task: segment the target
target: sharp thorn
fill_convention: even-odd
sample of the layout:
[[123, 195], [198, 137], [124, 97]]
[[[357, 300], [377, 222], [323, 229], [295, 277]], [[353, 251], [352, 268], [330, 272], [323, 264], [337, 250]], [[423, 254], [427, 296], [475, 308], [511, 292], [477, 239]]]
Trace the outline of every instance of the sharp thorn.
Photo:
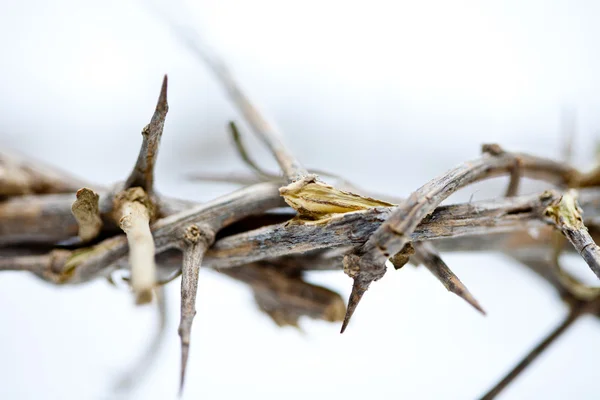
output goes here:
[[181, 341], [181, 363], [180, 378], [179, 393], [179, 397], [182, 397], [185, 381], [185, 376], [189, 353], [189, 340], [186, 342], [182, 336]]
[[342, 325], [340, 333], [344, 333], [349, 323], [351, 318], [355, 311], [364, 294], [372, 281], [361, 279], [360, 274], [355, 277], [346, 312]]
[[445, 287], [449, 291], [460, 297], [482, 314], [486, 316], [486, 313], [479, 303], [470, 292], [468, 289], [452, 271], [439, 255], [434, 247], [426, 244], [421, 244], [419, 247], [419, 256], [424, 265]]

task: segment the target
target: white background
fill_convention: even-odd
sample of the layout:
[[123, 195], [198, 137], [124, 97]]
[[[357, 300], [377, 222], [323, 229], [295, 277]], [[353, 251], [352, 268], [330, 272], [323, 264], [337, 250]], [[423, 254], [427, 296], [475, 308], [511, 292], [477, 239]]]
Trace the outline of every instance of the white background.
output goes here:
[[[248, 1], [218, 0], [189, 2], [189, 13], [176, 1], [172, 10], [193, 22], [226, 57], [244, 86], [285, 133], [287, 143], [306, 165], [339, 173], [368, 190], [405, 196], [431, 178], [462, 161], [476, 157], [482, 142], [498, 142], [507, 148], [555, 157], [561, 154], [560, 120], [565, 109], [576, 111], [578, 130], [574, 162], [583, 169], [592, 166], [596, 134], [600, 129], [600, 59], [598, 50], [600, 3], [592, 1], [401, 1]], [[255, 308], [247, 287], [208, 270], [202, 271], [185, 398], [328, 399], [402, 398], [473, 399], [485, 392], [561, 319], [567, 311], [552, 290], [518, 265], [494, 255], [449, 254], [444, 257], [489, 313], [485, 319], [443, 288], [426, 270], [409, 267], [391, 272], [368, 292], [345, 335], [339, 335], [339, 325], [303, 320], [303, 334], [291, 328], [279, 329]], [[234, 188], [186, 182], [184, 174], [195, 171], [244, 171], [224, 130], [227, 120], [238, 117], [213, 78], [168, 29], [160, 15], [141, 1], [4, 0], [0, 6], [0, 145], [43, 159], [95, 182], [107, 184], [125, 178], [137, 156], [141, 129], [151, 117], [163, 73], [169, 73], [169, 112], [159, 158], [157, 187], [164, 193], [203, 201]], [[54, 287], [21, 273], [3, 273], [0, 279], [0, 399], [115, 399], [109, 387], [143, 350], [155, 323], [151, 309], [134, 307], [130, 295], [101, 281], [77, 287]], [[598, 320], [585, 317], [507, 390], [503, 398], [598, 399], [597, 366], [600, 348]], [[176, 397], [179, 369], [178, 284], [169, 285], [170, 331], [156, 366], [130, 398], [167, 399]], [[310, 275], [310, 279], [348, 295], [352, 281], [340, 272]], [[464, 191], [454, 200], [482, 199], [502, 193], [504, 180]], [[257, 158], [268, 168], [276, 165], [257, 141], [247, 137]], [[574, 266], [585, 272], [582, 261]]]

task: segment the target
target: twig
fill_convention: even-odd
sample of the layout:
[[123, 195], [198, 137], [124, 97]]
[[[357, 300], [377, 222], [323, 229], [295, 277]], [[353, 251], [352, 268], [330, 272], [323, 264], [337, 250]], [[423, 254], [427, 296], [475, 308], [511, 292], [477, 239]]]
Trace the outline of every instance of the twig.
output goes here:
[[253, 175], [246, 174], [228, 173], [211, 173], [201, 172], [199, 173], [191, 173], [186, 176], [189, 179], [193, 181], [210, 182], [220, 183], [241, 185], [246, 186], [262, 182], [265, 181]]
[[256, 162], [252, 159], [246, 149], [244, 144], [243, 144], [241, 135], [236, 125], [233, 121], [229, 121], [229, 127], [235, 147], [238, 153], [244, 162], [262, 181], [275, 180], [279, 180], [281, 177], [269, 173], [260, 168]]
[[254, 132], [269, 148], [277, 160], [284, 174], [290, 181], [294, 181], [309, 173], [288, 150], [281, 138], [282, 136], [274, 124], [268, 121], [244, 92], [221, 57], [217, 53], [217, 52], [205, 43], [195, 30], [170, 20], [170, 26], [178, 36], [195, 55], [199, 57], [211, 71], [226, 91], [230, 99], [244, 117]]
[[365, 244], [354, 253], [344, 258], [344, 270], [354, 281], [347, 312], [342, 328], [343, 332], [362, 297], [372, 282], [382, 278], [386, 271], [385, 262], [390, 256], [400, 251], [411, 238], [412, 234], [420, 222], [428, 215], [445, 199], [460, 188], [478, 181], [505, 174], [513, 168], [517, 157], [521, 159], [522, 175], [567, 184], [579, 175], [577, 171], [562, 164], [520, 154], [517, 155], [505, 152], [499, 145], [483, 145], [484, 157], [461, 165], [430, 181], [415, 192], [392, 213], [386, 221], [373, 234]]

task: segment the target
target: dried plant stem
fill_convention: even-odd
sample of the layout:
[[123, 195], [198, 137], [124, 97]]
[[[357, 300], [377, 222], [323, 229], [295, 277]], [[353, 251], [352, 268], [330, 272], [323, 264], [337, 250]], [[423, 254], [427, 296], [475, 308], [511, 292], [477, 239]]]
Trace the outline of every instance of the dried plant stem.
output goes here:
[[79, 227], [78, 235], [82, 242], [87, 242], [97, 237], [101, 230], [103, 223], [100, 216], [99, 205], [99, 195], [89, 188], [82, 188], [76, 192], [76, 199], [72, 206], [72, 213], [76, 220]]
[[372, 282], [382, 278], [386, 271], [385, 263], [388, 258], [402, 249], [405, 244], [411, 240], [411, 236], [418, 224], [438, 206], [442, 201], [462, 187], [485, 179], [509, 173], [515, 165], [515, 159], [519, 158], [521, 162], [521, 173], [525, 176], [556, 182], [564, 184], [579, 176], [577, 171], [558, 163], [521, 154], [517, 155], [506, 152], [497, 145], [483, 145], [484, 157], [463, 164], [430, 181], [412, 194], [408, 199], [397, 207], [385, 222], [372, 234], [367, 242], [353, 254], [344, 257], [344, 270], [354, 281], [353, 290], [350, 296], [347, 314], [342, 327], [343, 332], [362, 297]]
[[[197, 37], [187, 37], [187, 42], [215, 74], [252, 129], [268, 147], [282, 170], [284, 179], [263, 171], [247, 154], [235, 124], [230, 125], [236, 147], [243, 160], [263, 181], [203, 205], [159, 196], [154, 189], [154, 169], [168, 109], [166, 75], [151, 122], [142, 130], [143, 142], [134, 168], [125, 182], [110, 189], [80, 190], [72, 207], [73, 192], [86, 184], [32, 164], [17, 162], [0, 154], [0, 262], [0, 270], [26, 270], [53, 284], [78, 283], [109, 275], [116, 269], [131, 269], [131, 285], [139, 303], [148, 302], [157, 285], [172, 279], [182, 271], [180, 333], [181, 344], [180, 392], [184, 385], [201, 266], [215, 268], [252, 286], [257, 305], [279, 325], [297, 326], [301, 315], [335, 322], [343, 319], [342, 333], [371, 283], [383, 277], [390, 257], [398, 269], [410, 260], [423, 263], [444, 286], [483, 313], [481, 306], [443, 260], [437, 250], [491, 249], [507, 253], [531, 269], [571, 300], [595, 302], [599, 291], [582, 288], [565, 279], [558, 268], [543, 262], [553, 232], [561, 231], [600, 279], [600, 250], [592, 238], [599, 233], [600, 189], [581, 191], [581, 203], [597, 231], [588, 233], [574, 192], [546, 192], [540, 195], [516, 197], [522, 177], [540, 179], [564, 189], [598, 186], [600, 169], [584, 174], [566, 164], [524, 154], [506, 152], [497, 145], [484, 145], [482, 158], [462, 164], [427, 183], [398, 205], [340, 190], [321, 181], [307, 171], [284, 144], [279, 131], [263, 117], [241, 89], [222, 60]], [[439, 204], [459, 189], [481, 180], [504, 175], [511, 176], [505, 199], [445, 206]], [[304, 271], [342, 268], [354, 280], [347, 310], [338, 294], [303, 281]], [[572, 323], [569, 319], [499, 385], [500, 390]], [[83, 242], [106, 238], [84, 248]], [[69, 238], [77, 232], [81, 240], [67, 242]], [[585, 311], [598, 315], [598, 310], [586, 306]]]
[[152, 298], [152, 292], [156, 284], [156, 266], [154, 258], [155, 254], [155, 249], [153, 237], [149, 227], [151, 214], [147, 205], [147, 200], [145, 192], [140, 188], [133, 188], [125, 192], [127, 197], [120, 206], [120, 212], [119, 225], [126, 235], [129, 248], [129, 261], [131, 268], [131, 285], [136, 297], [136, 304], [144, 304], [150, 302]]

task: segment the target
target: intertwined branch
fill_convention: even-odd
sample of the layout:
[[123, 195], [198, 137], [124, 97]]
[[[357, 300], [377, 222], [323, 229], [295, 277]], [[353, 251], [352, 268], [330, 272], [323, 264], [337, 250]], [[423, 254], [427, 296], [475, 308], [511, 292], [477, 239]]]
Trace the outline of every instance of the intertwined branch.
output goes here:
[[[595, 242], [600, 212], [600, 172], [583, 173], [565, 163], [525, 154], [506, 151], [497, 145], [484, 145], [482, 156], [458, 166], [423, 185], [405, 199], [378, 200], [330, 174], [319, 173], [338, 182], [338, 187], [328, 184], [303, 166], [286, 146], [280, 133], [267, 121], [240, 88], [221, 60], [198, 49], [256, 135], [262, 139], [278, 162], [283, 176], [263, 171], [244, 148], [241, 131], [231, 122], [230, 127], [238, 153], [256, 175], [238, 179], [250, 185], [205, 204], [170, 198], [154, 191], [154, 170], [167, 111], [167, 77], [163, 81], [155, 112], [149, 124], [142, 131], [143, 141], [136, 164], [127, 179], [108, 188], [96, 187], [35, 162], [0, 153], [0, 270], [27, 271], [53, 284], [76, 284], [99, 278], [113, 279], [113, 272], [123, 270], [138, 304], [151, 302], [159, 288], [181, 275], [181, 310], [179, 330], [181, 341], [181, 389], [184, 382], [194, 316], [200, 266], [214, 269], [251, 286], [257, 305], [279, 325], [296, 325], [301, 316], [342, 322], [342, 333], [367, 290], [386, 273], [388, 264], [398, 269], [409, 263], [424, 265], [445, 287], [484, 314], [482, 306], [442, 259], [439, 251], [492, 251], [506, 253], [547, 281], [570, 306], [571, 311], [565, 322], [529, 355], [502, 382], [484, 397], [491, 399], [556, 338], [583, 314], [600, 315], [600, 289], [586, 286], [561, 269], [557, 257], [568, 241], [600, 278], [600, 250]], [[440, 206], [448, 196], [474, 183], [499, 176], [510, 177], [505, 196], [492, 200]], [[354, 280], [347, 310], [339, 294], [303, 281], [303, 273], [314, 270], [342, 270]], [[535, 195], [518, 196], [521, 176], [545, 181], [549, 190]], [[160, 333], [148, 354], [160, 343]]]

